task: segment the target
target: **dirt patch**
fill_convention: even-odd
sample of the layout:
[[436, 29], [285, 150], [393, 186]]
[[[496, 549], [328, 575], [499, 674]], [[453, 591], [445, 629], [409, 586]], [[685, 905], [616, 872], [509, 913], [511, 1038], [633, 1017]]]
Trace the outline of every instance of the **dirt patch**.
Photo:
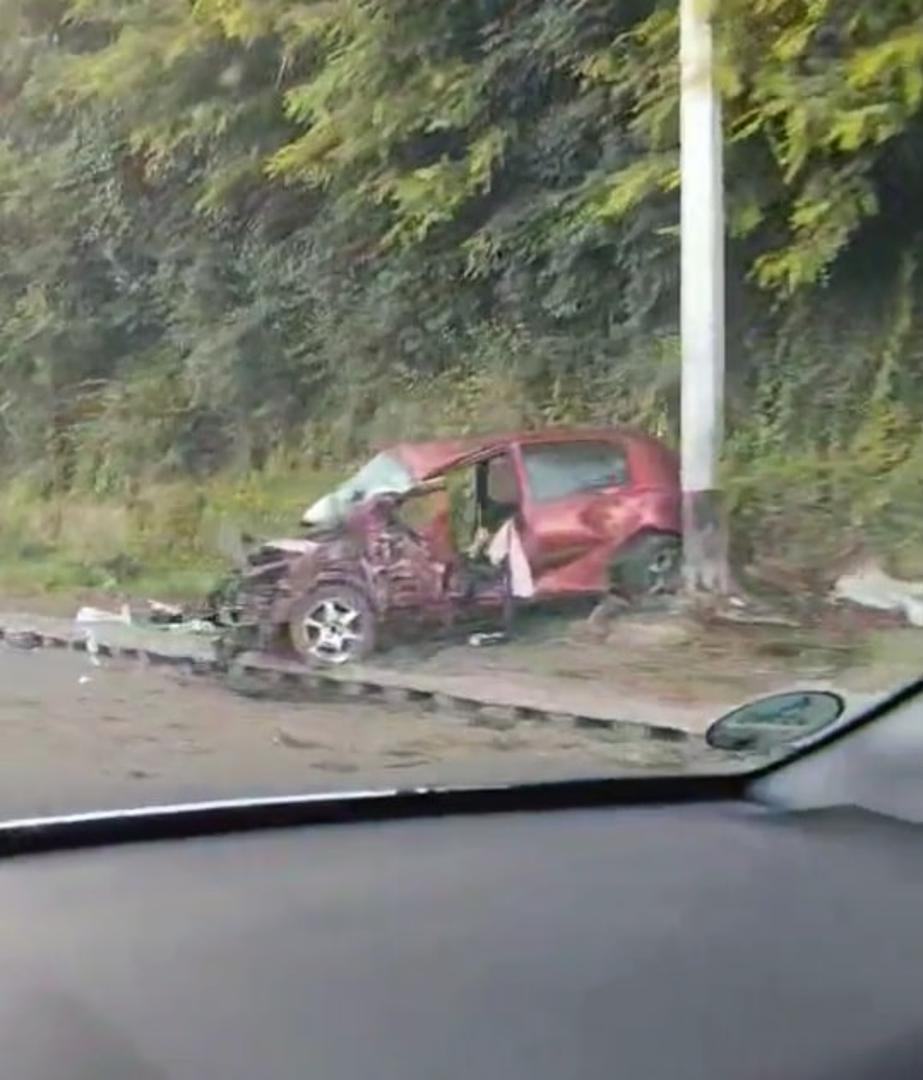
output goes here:
[[560, 617], [530, 618], [511, 642], [488, 649], [476, 649], [463, 644], [449, 644], [422, 655], [410, 647], [376, 657], [378, 666], [437, 681], [458, 691], [469, 685], [505, 698], [540, 699], [544, 707], [594, 715], [604, 714], [698, 732], [718, 713], [748, 699], [797, 686], [834, 687], [860, 696], [882, 693], [919, 673], [923, 634], [918, 630], [873, 630], [846, 617], [813, 629], [780, 625], [710, 620], [675, 612], [623, 613], [610, 620], [602, 632], [584, 619], [574, 620]]

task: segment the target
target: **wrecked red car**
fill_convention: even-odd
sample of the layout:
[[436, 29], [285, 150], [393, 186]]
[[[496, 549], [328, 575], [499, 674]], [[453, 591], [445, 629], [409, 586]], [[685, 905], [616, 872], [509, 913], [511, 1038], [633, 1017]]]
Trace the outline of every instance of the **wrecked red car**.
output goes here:
[[548, 431], [437, 442], [399, 444], [381, 452], [345, 483], [309, 508], [303, 517], [306, 539], [268, 542], [252, 553], [237, 580], [233, 614], [238, 627], [256, 629], [265, 645], [283, 635], [303, 658], [337, 664], [367, 656], [393, 631], [410, 623], [415, 628], [450, 626], [461, 618], [491, 614], [509, 619], [515, 603], [605, 595], [614, 589], [634, 596], [668, 591], [677, 581], [680, 562], [680, 496], [677, 456], [653, 437], [624, 429]]

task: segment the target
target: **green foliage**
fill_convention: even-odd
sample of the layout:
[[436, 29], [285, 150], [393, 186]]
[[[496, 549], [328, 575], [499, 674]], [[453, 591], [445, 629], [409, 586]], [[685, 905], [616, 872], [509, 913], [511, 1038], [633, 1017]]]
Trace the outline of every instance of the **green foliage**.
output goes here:
[[920, 425], [923, 384], [923, 340], [918, 330], [922, 296], [913, 255], [906, 255], [895, 275], [878, 282], [862, 281], [860, 296], [850, 306], [848, 293], [813, 305], [810, 320], [803, 311], [793, 314], [773, 358], [765, 363], [747, 400], [747, 415], [736, 423], [728, 449], [728, 489], [740, 536], [749, 538], [750, 553], [814, 565], [818, 572], [859, 541], [917, 572], [923, 539], [919, 510], [923, 496], [923, 438]]
[[201, 482], [179, 481], [147, 485], [127, 498], [116, 499], [77, 491], [43, 498], [27, 481], [11, 482], [0, 496], [0, 591], [31, 592], [36, 590], [129, 589], [136, 594], [179, 599], [200, 598], [226, 569], [225, 537], [242, 529], [257, 535], [287, 535], [305, 507], [344, 478], [341, 470], [311, 470], [298, 458], [277, 454], [259, 473], [220, 475]]
[[[643, 423], [672, 439], [677, 427], [678, 5], [640, 0], [159, 0], [0, 0], [0, 225], [6, 259], [0, 281], [0, 471], [48, 498], [134, 499], [145, 485], [207, 485], [215, 475], [252, 474], [286, 453], [317, 470], [362, 454], [370, 443], [408, 434], [617, 418]], [[917, 0], [718, 0], [713, 4], [725, 104], [729, 213], [729, 387], [735, 506], [752, 533], [764, 516], [802, 520], [789, 486], [821, 494], [838, 527], [876, 528], [889, 517], [875, 501], [915, 498], [916, 431], [923, 416], [919, 278], [914, 254], [923, 235], [923, 21]]]

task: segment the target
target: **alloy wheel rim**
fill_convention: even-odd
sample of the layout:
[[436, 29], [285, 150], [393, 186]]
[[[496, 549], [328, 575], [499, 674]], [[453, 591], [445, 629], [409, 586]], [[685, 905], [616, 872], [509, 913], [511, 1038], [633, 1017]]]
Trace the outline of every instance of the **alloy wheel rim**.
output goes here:
[[323, 662], [337, 664], [344, 663], [352, 657], [362, 639], [362, 613], [351, 603], [339, 598], [331, 598], [318, 602], [304, 617], [303, 624], [310, 654]]

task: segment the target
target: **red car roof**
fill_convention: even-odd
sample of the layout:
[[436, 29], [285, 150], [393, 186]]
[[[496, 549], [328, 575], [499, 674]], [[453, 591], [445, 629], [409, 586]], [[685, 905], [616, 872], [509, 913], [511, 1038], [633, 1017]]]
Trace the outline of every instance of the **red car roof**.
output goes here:
[[463, 439], [394, 444], [386, 449], [398, 457], [415, 479], [422, 480], [439, 475], [470, 455], [501, 448], [509, 444], [562, 443], [592, 440], [610, 441], [614, 439], [633, 442], [658, 456], [671, 453], [658, 439], [644, 433], [625, 428], [559, 428], [471, 437]]

